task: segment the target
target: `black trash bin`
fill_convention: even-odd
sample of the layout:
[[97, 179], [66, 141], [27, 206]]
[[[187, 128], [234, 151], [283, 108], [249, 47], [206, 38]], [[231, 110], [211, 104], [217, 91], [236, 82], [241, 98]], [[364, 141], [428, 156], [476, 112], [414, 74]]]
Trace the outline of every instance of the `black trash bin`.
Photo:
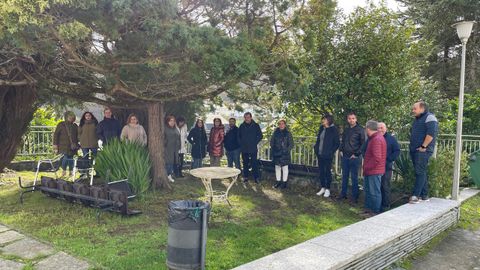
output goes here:
[[177, 270], [194, 270], [204, 268], [205, 262], [205, 255], [207, 227], [210, 205], [205, 202], [197, 201], [181, 200], [170, 202], [168, 206], [168, 225], [167, 268]]

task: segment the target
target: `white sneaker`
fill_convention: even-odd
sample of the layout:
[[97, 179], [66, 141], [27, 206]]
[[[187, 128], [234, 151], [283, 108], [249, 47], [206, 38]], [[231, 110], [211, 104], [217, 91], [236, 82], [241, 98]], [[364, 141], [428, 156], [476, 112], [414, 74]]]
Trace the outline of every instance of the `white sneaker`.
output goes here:
[[321, 188], [321, 190], [317, 193], [315, 194], [319, 196], [320, 196], [324, 194], [326, 190], [324, 189], [326, 188]]
[[175, 183], [175, 181], [171, 175], [168, 175], [168, 180], [173, 183], [174, 181]]
[[330, 191], [331, 190], [327, 189], [325, 191], [324, 197], [326, 198], [330, 197]]

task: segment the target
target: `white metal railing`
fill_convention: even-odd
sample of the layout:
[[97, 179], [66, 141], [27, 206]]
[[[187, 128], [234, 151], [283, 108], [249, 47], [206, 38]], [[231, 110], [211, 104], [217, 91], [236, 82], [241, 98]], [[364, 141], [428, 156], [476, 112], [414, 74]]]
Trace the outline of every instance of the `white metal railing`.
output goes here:
[[[462, 150], [470, 154], [474, 152], [480, 150], [480, 135], [462, 135]], [[440, 134], [438, 140], [437, 139], [437, 144], [439, 148], [453, 148], [455, 147], [456, 139], [456, 135], [454, 134]]]
[[[18, 153], [19, 156], [28, 156], [53, 154], [52, 146], [53, 140], [53, 133], [56, 127], [46, 126], [31, 126], [23, 139], [23, 142]], [[294, 141], [295, 145], [292, 151], [292, 163], [300, 165], [315, 167], [317, 166], [317, 160], [314, 151], [315, 137], [304, 137], [294, 137]], [[463, 150], [469, 153], [480, 150], [480, 135], [464, 135], [462, 140]], [[437, 142], [438, 148], [455, 147], [455, 134], [440, 134]], [[270, 153], [269, 138], [265, 138], [259, 145], [259, 159], [270, 161]], [[408, 150], [408, 142], [400, 140], [401, 150]], [[337, 172], [338, 171], [339, 159], [338, 152], [334, 161]], [[187, 146], [188, 152], [190, 152], [191, 147], [188, 143]]]
[[53, 150], [52, 146], [53, 142], [53, 134], [56, 127], [50, 126], [30, 126], [27, 132], [22, 139], [22, 143], [17, 154], [17, 155], [21, 156], [25, 156], [46, 155], [53, 154]]

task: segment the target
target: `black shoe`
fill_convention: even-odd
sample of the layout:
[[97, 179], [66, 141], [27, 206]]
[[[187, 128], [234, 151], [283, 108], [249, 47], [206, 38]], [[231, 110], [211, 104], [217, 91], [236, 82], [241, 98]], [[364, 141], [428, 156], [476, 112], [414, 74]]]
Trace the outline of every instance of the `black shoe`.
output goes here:
[[260, 183], [259, 179], [254, 179], [255, 184], [260, 184]]
[[248, 183], [248, 178], [243, 178], [243, 183], [246, 183], [244, 184]]
[[282, 181], [281, 189], [287, 189], [288, 188], [287, 183], [285, 180], [283, 183]]
[[347, 197], [345, 196], [339, 195], [335, 198], [338, 200], [347, 200]]
[[282, 187], [282, 182], [280, 181], [276, 181], [276, 183], [277, 184], [273, 185], [273, 188], [277, 189]]

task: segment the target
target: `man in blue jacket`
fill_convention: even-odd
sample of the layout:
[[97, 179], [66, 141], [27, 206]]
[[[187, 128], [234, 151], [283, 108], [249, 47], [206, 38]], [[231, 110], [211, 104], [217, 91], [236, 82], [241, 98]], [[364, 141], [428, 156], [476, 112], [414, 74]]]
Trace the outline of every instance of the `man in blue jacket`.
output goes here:
[[259, 169], [259, 164], [257, 156], [258, 152], [258, 143], [262, 140], [263, 136], [260, 126], [252, 119], [252, 115], [249, 111], [244, 114], [244, 122], [240, 126], [238, 132], [238, 140], [240, 144], [242, 156], [243, 166], [243, 179], [244, 183], [248, 182], [249, 173], [249, 169], [251, 168], [255, 183], [259, 183], [260, 174]]
[[386, 169], [385, 173], [382, 177], [381, 182], [382, 207], [382, 211], [387, 211], [390, 207], [390, 197], [391, 191], [390, 184], [393, 172], [393, 164], [400, 154], [400, 146], [395, 137], [387, 132], [387, 127], [385, 123], [381, 122], [378, 125], [378, 130], [384, 137], [386, 141], [387, 147], [386, 165]]
[[412, 111], [415, 117], [411, 130], [410, 142], [409, 149], [415, 171], [415, 183], [413, 193], [409, 201], [411, 203], [418, 203], [421, 201], [429, 201], [428, 192], [428, 186], [427, 171], [429, 159], [432, 155], [434, 151], [436, 139], [438, 132], [438, 121], [434, 115], [428, 111], [425, 101], [419, 101], [413, 105]]

